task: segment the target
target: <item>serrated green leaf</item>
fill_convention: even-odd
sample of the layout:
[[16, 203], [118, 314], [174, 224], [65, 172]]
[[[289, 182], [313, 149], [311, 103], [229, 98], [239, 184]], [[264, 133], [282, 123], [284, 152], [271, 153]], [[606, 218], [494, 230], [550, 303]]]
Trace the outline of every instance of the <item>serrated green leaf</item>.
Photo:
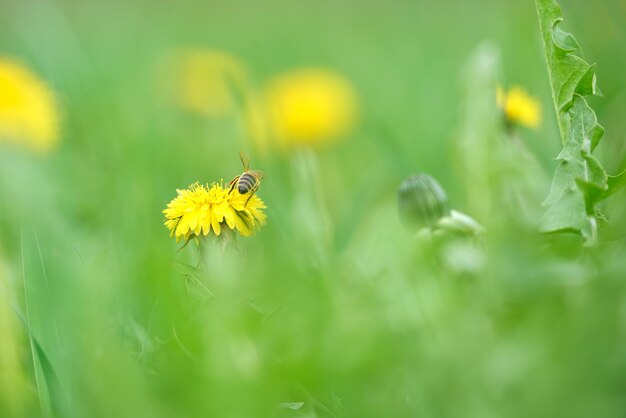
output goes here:
[[567, 55], [562, 58], [561, 65], [554, 73], [558, 76], [556, 85], [559, 86], [558, 101], [558, 108], [565, 111], [570, 104], [573, 96], [577, 91], [579, 85], [584, 78], [588, 78], [588, 73], [594, 68], [582, 59], [576, 56]]
[[541, 224], [541, 231], [549, 233], [556, 232], [573, 232], [581, 234], [586, 239], [590, 239], [594, 233], [591, 219], [586, 213], [586, 209], [582, 192], [577, 188], [569, 188], [562, 193], [547, 210], [543, 217]]
[[559, 165], [556, 170], [552, 183], [550, 194], [546, 200], [542, 203], [546, 206], [552, 205], [559, 200], [566, 191], [572, 189], [575, 185], [575, 180], [576, 176], [575, 173], [579, 173], [583, 170], [581, 161], [572, 159], [568, 160], [564, 159]]
[[596, 85], [595, 64], [589, 64], [583, 59], [580, 47], [573, 35], [560, 28], [562, 21], [560, 8], [555, 0], [536, 0], [537, 9], [541, 30], [553, 99], [563, 148], [557, 157], [559, 164], [555, 172], [550, 194], [544, 203], [549, 207], [542, 221], [542, 230], [546, 232], [571, 231], [579, 233], [589, 241], [595, 240], [597, 219], [597, 205], [609, 192], [609, 177], [601, 164], [592, 154], [604, 133], [604, 129], [598, 122], [595, 114], [583, 96], [600, 94]]
[[605, 131], [597, 122], [596, 116], [583, 97], [577, 94], [574, 94], [571, 101], [572, 105], [564, 116], [566, 117], [569, 122], [568, 139], [567, 146], [573, 146], [585, 153], [590, 154], [594, 148], [594, 141], [596, 145]]
[[585, 170], [584, 177], [578, 177], [576, 180], [581, 183], [587, 184], [595, 187], [601, 190], [606, 191], [608, 188], [608, 176], [606, 172], [600, 162], [594, 156], [590, 155], [584, 155], [585, 165]]
[[618, 191], [626, 185], [626, 169], [619, 174], [614, 176], [608, 176], [607, 183], [608, 183], [608, 187], [606, 191], [603, 196], [603, 198], [607, 198]]
[[583, 96], [588, 95], [593, 95], [597, 94], [596, 78], [595, 71], [595, 64], [591, 64], [588, 68], [586, 72], [580, 79], [576, 88], [576, 93]]
[[579, 190], [583, 193], [586, 211], [589, 216], [594, 216], [597, 212], [595, 207], [593, 203], [601, 199], [606, 191], [606, 189], [598, 186], [597, 184], [586, 182], [578, 178], [576, 181]]
[[[557, 26], [554, 27], [553, 35], [554, 41], [557, 47], [564, 52], [571, 52], [575, 51], [579, 49], [578, 43], [572, 34], [564, 31]], [[559, 23], [563, 19], [558, 19], [555, 23]]]

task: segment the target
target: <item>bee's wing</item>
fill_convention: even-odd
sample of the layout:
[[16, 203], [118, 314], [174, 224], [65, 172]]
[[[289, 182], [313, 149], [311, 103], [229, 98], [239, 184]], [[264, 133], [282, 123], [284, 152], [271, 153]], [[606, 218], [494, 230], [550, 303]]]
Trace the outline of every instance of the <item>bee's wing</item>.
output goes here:
[[242, 151], [240, 151], [240, 158], [244, 168], [244, 172], [249, 171], [249, 169], [250, 159], [246, 153]]
[[254, 170], [253, 173], [254, 173], [256, 177], [259, 181], [267, 177], [262, 171], [258, 170]]

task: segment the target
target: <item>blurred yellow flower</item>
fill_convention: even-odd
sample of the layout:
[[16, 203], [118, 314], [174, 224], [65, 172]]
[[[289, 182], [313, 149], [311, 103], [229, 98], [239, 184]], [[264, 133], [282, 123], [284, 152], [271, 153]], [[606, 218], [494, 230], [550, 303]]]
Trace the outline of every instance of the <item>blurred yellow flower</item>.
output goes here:
[[496, 91], [496, 100], [498, 107], [502, 110], [507, 121], [512, 124], [517, 124], [531, 128], [538, 128], [541, 122], [541, 104], [537, 99], [529, 95], [523, 88], [515, 86], [511, 88], [506, 93], [501, 86], [497, 86]]
[[266, 222], [266, 215], [262, 212], [266, 207], [262, 200], [255, 194], [240, 194], [235, 187], [232, 191], [217, 182], [207, 186], [195, 183], [185, 190], [177, 190], [177, 195], [167, 206], [163, 212], [166, 218], [165, 225], [171, 232], [171, 236], [175, 236], [177, 243], [181, 237], [187, 240], [196, 237], [209, 235], [211, 231], [218, 237], [222, 232], [222, 227], [237, 231], [243, 236], [250, 236]]
[[59, 117], [53, 93], [38, 77], [27, 68], [18, 62], [10, 58], [0, 56], [0, 141], [6, 141], [26, 146], [38, 152], [48, 151], [54, 147], [58, 141]]
[[235, 58], [227, 53], [215, 50], [198, 48], [189, 48], [176, 51], [168, 56], [165, 63], [164, 72], [159, 79], [160, 87], [164, 89], [168, 97], [184, 110], [204, 116], [217, 118], [225, 116], [237, 110], [241, 94], [247, 87], [247, 77], [243, 65]]
[[312, 145], [325, 144], [333, 141], [348, 133], [354, 124], [357, 112], [357, 101], [356, 94], [350, 82], [340, 75], [332, 71], [323, 69], [310, 68], [295, 70], [277, 77], [269, 83], [266, 92], [266, 109], [273, 134], [284, 144], [307, 144]]

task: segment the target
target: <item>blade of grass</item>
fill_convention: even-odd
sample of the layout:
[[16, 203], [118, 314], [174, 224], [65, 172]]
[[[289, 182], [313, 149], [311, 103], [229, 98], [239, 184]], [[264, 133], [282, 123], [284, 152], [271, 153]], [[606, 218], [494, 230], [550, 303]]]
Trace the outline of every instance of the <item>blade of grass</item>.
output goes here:
[[24, 298], [25, 316], [15, 307], [13, 308], [25, 329], [28, 335], [33, 365], [33, 370], [42, 416], [49, 417], [53, 417], [50, 395], [48, 392], [43, 371], [42, 358], [48, 364], [45, 354], [31, 332], [30, 321], [30, 311], [28, 301], [28, 291], [26, 279], [26, 269], [25, 260], [24, 241], [22, 232], [20, 230], [20, 243], [22, 266], [22, 275], [24, 291]]

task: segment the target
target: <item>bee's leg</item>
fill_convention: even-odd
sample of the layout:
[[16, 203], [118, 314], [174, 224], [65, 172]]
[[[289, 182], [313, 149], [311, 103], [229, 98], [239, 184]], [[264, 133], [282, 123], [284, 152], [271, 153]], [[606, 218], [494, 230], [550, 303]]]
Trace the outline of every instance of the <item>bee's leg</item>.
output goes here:
[[241, 176], [236, 176], [234, 179], [229, 182], [230, 188], [228, 192], [228, 194], [230, 194], [234, 188], [237, 183], [237, 182], [240, 177]]
[[244, 204], [244, 207], [247, 206], [248, 203], [252, 196], [255, 194], [259, 187], [258, 188], [258, 185], [256, 186], [250, 190], [250, 193]]

